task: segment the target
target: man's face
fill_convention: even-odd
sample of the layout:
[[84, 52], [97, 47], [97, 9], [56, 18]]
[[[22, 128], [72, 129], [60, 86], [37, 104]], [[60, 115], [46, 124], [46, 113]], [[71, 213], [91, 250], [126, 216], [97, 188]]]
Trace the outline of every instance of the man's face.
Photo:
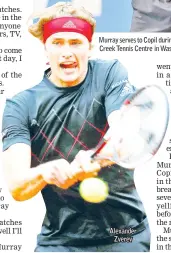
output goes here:
[[88, 60], [90, 53], [90, 44], [88, 40], [84, 35], [74, 32], [60, 32], [50, 36], [46, 41], [45, 46], [46, 52], [48, 57], [52, 72], [51, 80], [57, 84], [65, 87], [74, 86], [80, 83], [85, 78], [87, 71], [88, 64]]

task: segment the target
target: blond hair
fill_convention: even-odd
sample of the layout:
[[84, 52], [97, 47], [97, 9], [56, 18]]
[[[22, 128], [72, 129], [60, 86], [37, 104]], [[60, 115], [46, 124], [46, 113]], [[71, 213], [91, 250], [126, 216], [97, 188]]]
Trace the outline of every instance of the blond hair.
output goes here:
[[38, 13], [33, 13], [30, 18], [30, 19], [39, 18], [38, 22], [34, 24], [30, 25], [28, 29], [31, 34], [43, 42], [43, 28], [44, 24], [58, 17], [66, 17], [70, 16], [79, 18], [84, 20], [88, 22], [92, 27], [93, 33], [94, 33], [96, 25], [96, 22], [91, 13], [89, 12], [83, 7], [73, 5], [71, 2], [59, 2], [48, 8], [45, 8], [42, 12]]

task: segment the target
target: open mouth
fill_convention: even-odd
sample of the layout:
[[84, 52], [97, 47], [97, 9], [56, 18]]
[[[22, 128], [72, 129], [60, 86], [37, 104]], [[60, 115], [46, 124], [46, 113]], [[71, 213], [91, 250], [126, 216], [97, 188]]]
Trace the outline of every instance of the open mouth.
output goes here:
[[77, 68], [78, 66], [77, 62], [62, 62], [64, 63], [60, 63], [60, 67], [66, 69]]

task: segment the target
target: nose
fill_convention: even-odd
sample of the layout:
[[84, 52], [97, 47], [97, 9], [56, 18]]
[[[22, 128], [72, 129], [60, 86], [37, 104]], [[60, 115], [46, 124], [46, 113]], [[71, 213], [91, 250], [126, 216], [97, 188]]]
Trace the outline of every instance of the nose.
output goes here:
[[61, 54], [62, 58], [69, 59], [73, 57], [73, 54], [69, 45], [67, 44], [65, 44], [62, 49], [62, 53]]
[[72, 58], [73, 55], [72, 52], [68, 51], [63, 50], [65, 51], [62, 53], [62, 58], [68, 59]]

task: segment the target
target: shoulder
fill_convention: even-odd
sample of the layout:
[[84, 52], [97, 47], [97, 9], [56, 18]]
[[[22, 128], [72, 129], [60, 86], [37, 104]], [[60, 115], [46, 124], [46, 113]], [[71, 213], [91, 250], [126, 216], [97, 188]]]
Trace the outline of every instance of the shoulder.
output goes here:
[[105, 82], [103, 83], [115, 81], [113, 80], [120, 78], [124, 78], [124, 80], [127, 76], [127, 71], [126, 69], [119, 60], [116, 59], [112, 60], [103, 60], [95, 59], [97, 60], [93, 60], [89, 61], [90, 68], [92, 68], [92, 74], [95, 80], [96, 80], [101, 83], [103, 82]]
[[98, 79], [103, 80], [109, 79], [114, 77], [119, 74], [119, 75], [123, 73], [125, 74], [127, 71], [124, 66], [123, 66], [119, 60], [115, 59], [111, 60], [95, 59], [96, 60], [90, 60], [89, 63], [90, 67], [92, 70], [93, 76], [96, 76]]
[[10, 103], [15, 104], [15, 103], [24, 105], [29, 107], [29, 105], [33, 105], [33, 104], [38, 96], [39, 97], [43, 96], [43, 94], [45, 94], [46, 85], [45, 84], [45, 80], [43, 79], [40, 83], [28, 89], [22, 91], [18, 93], [12, 97], [7, 99], [7, 104]]
[[92, 69], [93, 67], [93, 70], [97, 71], [101, 71], [101, 70], [105, 71], [109, 71], [113, 68], [116, 68], [119, 64], [120, 66], [120, 62], [116, 59], [111, 60], [95, 59], [91, 59], [93, 60], [89, 60], [89, 64]]

